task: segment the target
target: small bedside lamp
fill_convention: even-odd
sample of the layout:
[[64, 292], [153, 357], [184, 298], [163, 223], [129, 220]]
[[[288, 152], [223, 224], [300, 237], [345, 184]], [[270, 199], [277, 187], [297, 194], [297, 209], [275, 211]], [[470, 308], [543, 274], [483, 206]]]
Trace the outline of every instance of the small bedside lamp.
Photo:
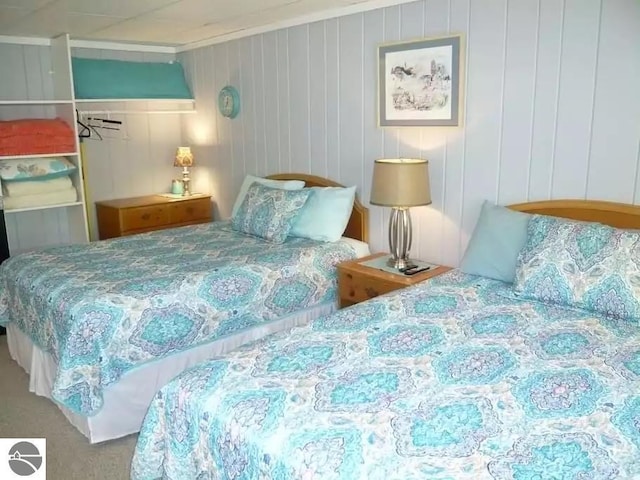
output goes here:
[[178, 147], [175, 158], [174, 166], [183, 168], [183, 180], [182, 178], [183, 186], [183, 196], [191, 196], [189, 171], [189, 167], [193, 166], [194, 162], [194, 158], [192, 153], [190, 147]]
[[372, 182], [370, 203], [374, 205], [393, 207], [389, 223], [389, 242], [391, 254], [388, 265], [397, 269], [405, 268], [410, 264], [409, 253], [412, 242], [412, 225], [409, 207], [431, 204], [428, 165], [428, 161], [420, 159], [380, 159], [375, 161]]

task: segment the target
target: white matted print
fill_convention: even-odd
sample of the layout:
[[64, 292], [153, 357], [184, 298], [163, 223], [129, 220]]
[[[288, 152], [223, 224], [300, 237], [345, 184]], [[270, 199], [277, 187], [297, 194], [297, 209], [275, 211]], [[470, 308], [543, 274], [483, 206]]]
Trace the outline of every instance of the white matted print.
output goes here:
[[451, 36], [383, 46], [379, 47], [379, 126], [459, 126], [460, 94], [460, 36]]

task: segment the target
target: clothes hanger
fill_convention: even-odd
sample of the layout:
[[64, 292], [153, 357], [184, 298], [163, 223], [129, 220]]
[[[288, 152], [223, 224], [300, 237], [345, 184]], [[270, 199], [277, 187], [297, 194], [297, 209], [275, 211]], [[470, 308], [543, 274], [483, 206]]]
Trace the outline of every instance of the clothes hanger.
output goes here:
[[76, 108], [76, 120], [78, 124], [81, 128], [78, 133], [79, 138], [91, 138], [92, 132], [97, 136], [99, 140], [104, 140], [100, 134], [96, 129], [92, 127], [87, 125], [80, 120], [80, 116], [78, 111]]
[[76, 110], [76, 120], [78, 124], [81, 128], [79, 129], [78, 134], [79, 138], [89, 138], [91, 135], [91, 131], [80, 119], [79, 113], [77, 109]]

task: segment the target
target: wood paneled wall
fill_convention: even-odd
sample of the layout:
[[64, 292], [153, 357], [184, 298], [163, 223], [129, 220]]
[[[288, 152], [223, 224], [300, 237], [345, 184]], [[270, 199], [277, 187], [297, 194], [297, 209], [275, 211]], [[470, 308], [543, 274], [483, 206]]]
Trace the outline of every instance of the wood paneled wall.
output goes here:
[[[430, 159], [433, 206], [412, 209], [415, 228], [414, 256], [455, 266], [461, 258], [484, 198], [501, 204], [553, 198], [589, 198], [639, 203], [640, 103], [637, 87], [640, 76], [640, 4], [635, 0], [425, 0], [280, 30], [178, 54], [196, 96], [197, 114], [182, 117], [183, 142], [194, 146], [202, 177], [207, 177], [222, 216], [228, 216], [244, 173], [260, 174], [295, 171], [324, 175], [348, 185], [357, 185], [360, 198], [368, 202], [373, 162], [378, 157], [415, 156]], [[458, 128], [377, 128], [377, 46], [383, 43], [462, 32], [465, 46], [464, 102], [463, 125]], [[235, 85], [241, 93], [241, 112], [235, 120], [223, 119], [216, 110], [216, 96], [225, 84]], [[386, 250], [388, 209], [371, 207], [371, 240], [373, 250]]]

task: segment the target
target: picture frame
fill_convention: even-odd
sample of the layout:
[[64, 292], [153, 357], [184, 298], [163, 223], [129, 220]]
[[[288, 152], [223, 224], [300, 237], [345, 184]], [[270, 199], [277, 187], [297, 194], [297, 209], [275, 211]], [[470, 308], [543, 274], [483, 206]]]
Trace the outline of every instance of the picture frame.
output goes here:
[[444, 37], [428, 38], [413, 41], [382, 45], [378, 47], [378, 62], [379, 78], [378, 83], [379, 127], [425, 126], [459, 126], [461, 117], [461, 72], [462, 68], [461, 35], [452, 35]]

